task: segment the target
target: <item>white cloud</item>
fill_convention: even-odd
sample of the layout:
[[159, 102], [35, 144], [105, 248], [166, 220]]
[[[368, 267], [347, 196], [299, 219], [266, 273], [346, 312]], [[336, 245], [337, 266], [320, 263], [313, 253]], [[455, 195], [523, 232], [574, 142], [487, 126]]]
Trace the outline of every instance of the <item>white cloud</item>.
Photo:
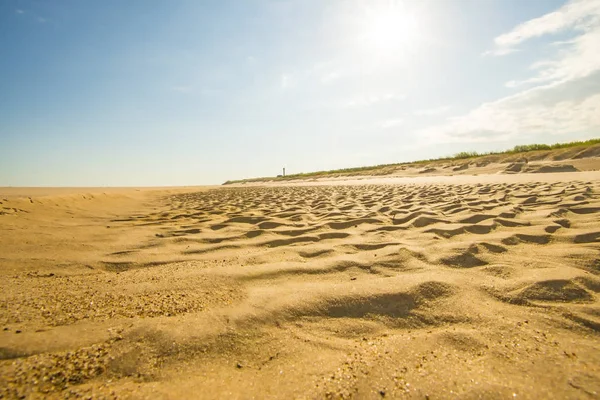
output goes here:
[[576, 0], [569, 2], [557, 10], [519, 25], [512, 30], [496, 38], [497, 51], [507, 50], [532, 38], [567, 31], [574, 36], [569, 40], [549, 44], [546, 49], [553, 53], [551, 57], [538, 60], [529, 67], [534, 74], [526, 80], [510, 80], [505, 85], [512, 88], [527, 86], [531, 87], [514, 95], [481, 105], [465, 115], [449, 119], [446, 123], [420, 131], [421, 136], [435, 142], [461, 142], [506, 140], [521, 135], [585, 134], [600, 135], [600, 0]]
[[502, 47], [495, 49], [486, 51], [481, 55], [486, 56], [503, 56], [514, 53], [520, 51], [520, 50], [513, 48], [503, 47]]
[[524, 80], [515, 82], [514, 86], [572, 80], [586, 77], [600, 69], [600, 19], [599, 17], [598, 24], [586, 30], [562, 48], [554, 59], [546, 60], [536, 63], [531, 67], [538, 72], [535, 76]]
[[24, 14], [24, 10], [20, 9], [16, 9], [15, 12], [17, 14]]
[[[557, 10], [526, 22], [519, 25], [510, 31], [495, 38], [496, 48], [483, 53], [483, 55], [500, 56], [508, 55], [517, 51], [516, 46], [530, 39], [546, 35], [559, 33], [573, 29], [579, 31], [592, 31], [597, 30], [600, 20], [600, 0], [571, 0]], [[554, 44], [564, 44], [577, 45], [573, 41], [561, 41]]]
[[600, 1], [596, 0], [575, 0], [569, 2], [557, 10], [519, 25], [509, 32], [501, 35], [495, 39], [495, 43], [501, 47], [508, 47], [513, 46], [532, 38], [563, 31], [569, 28], [575, 27], [582, 28], [591, 20], [597, 19], [600, 12]]
[[492, 102], [483, 104], [465, 115], [451, 118], [445, 124], [428, 128], [419, 132], [420, 137], [432, 142], [473, 142], [507, 140], [518, 136], [537, 135], [552, 135], [589, 132], [589, 134], [600, 134], [600, 94], [597, 87], [593, 86], [592, 81], [598, 82], [599, 75], [580, 81], [577, 86], [569, 82], [548, 85], [532, 89]]

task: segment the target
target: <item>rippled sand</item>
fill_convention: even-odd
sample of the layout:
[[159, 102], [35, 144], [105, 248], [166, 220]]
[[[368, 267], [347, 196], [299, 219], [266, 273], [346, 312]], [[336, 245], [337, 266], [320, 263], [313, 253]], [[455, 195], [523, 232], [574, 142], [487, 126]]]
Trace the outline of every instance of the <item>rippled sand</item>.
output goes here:
[[0, 196], [0, 324], [0, 386], [4, 397], [86, 396], [114, 398], [455, 398], [594, 398], [600, 396], [600, 180], [575, 173], [562, 180], [543, 176], [525, 179], [510, 175], [457, 182], [444, 180], [387, 184], [361, 183], [311, 186], [94, 191], [90, 193], [45, 193], [23, 198], [22, 193]]

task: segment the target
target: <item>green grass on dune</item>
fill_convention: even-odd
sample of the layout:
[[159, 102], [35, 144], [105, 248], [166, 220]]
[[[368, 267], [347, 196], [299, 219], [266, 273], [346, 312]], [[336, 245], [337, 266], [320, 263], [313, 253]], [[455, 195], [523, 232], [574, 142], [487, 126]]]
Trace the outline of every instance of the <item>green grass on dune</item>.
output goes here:
[[492, 152], [480, 153], [473, 151], [466, 151], [460, 152], [452, 156], [409, 162], [390, 164], [383, 164], [371, 166], [358, 167], [324, 171], [318, 171], [306, 173], [302, 173], [273, 177], [266, 177], [226, 181], [224, 185], [249, 182], [274, 181], [274, 180], [281, 181], [312, 178], [323, 177], [335, 175], [343, 176], [358, 175], [386, 175], [392, 173], [397, 167], [441, 161], [449, 161], [469, 159], [486, 156], [497, 155], [507, 155], [531, 152], [534, 151], [547, 151], [563, 149], [574, 147], [585, 147], [600, 144], [600, 139], [592, 139], [584, 141], [576, 141], [564, 143], [558, 143], [550, 145], [542, 144], [518, 145], [511, 149], [499, 152]]
[[600, 144], [600, 139], [591, 139], [586, 141], [578, 141], [563, 143], [558, 143], [550, 145], [544, 144], [517, 145], [512, 149], [501, 152], [478, 153], [476, 152], [462, 152], [449, 159], [460, 159], [476, 157], [487, 155], [506, 154], [514, 154], [534, 151], [555, 150], [583, 146], [588, 146]]
[[575, 147], [585, 147], [600, 144], [600, 139], [591, 139], [584, 141], [576, 141], [564, 143], [556, 143], [551, 145], [543, 144], [518, 145], [508, 150], [497, 152], [490, 152], [480, 153], [473, 151], [466, 152], [468, 151], [461, 152], [449, 157], [443, 157], [434, 159], [423, 160], [405, 164], [415, 164], [436, 161], [447, 161], [467, 159], [491, 155], [506, 155], [530, 152], [535, 151], [547, 151], [563, 149]]

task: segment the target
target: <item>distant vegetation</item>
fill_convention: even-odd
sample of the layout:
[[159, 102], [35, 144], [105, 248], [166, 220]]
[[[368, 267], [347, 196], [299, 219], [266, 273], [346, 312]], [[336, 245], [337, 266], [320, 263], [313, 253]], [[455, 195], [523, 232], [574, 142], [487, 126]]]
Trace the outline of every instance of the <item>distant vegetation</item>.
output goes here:
[[[591, 139], [586, 141], [578, 141], [563, 143], [558, 143], [550, 145], [544, 144], [516, 145], [513, 149], [500, 152], [489, 152], [485, 153], [469, 152], [462, 152], [458, 153], [452, 157], [436, 159], [439, 160], [464, 159], [490, 155], [514, 154], [535, 151], [544, 151], [561, 149], [582, 146], [588, 146], [600, 144], [600, 139]], [[435, 160], [427, 160], [431, 162]]]
[[318, 171], [306, 173], [301, 173], [275, 177], [267, 177], [226, 181], [223, 185], [248, 182], [275, 181], [282, 181], [333, 176], [372, 175], [387, 175], [393, 173], [398, 167], [416, 165], [427, 163], [445, 161], [455, 161], [486, 156], [519, 154], [536, 151], [547, 151], [563, 149], [574, 147], [585, 147], [600, 144], [600, 139], [591, 139], [584, 141], [576, 141], [565, 143], [558, 143], [550, 145], [542, 144], [518, 145], [511, 149], [499, 152], [492, 152], [480, 153], [473, 151], [466, 151], [460, 152], [452, 156], [432, 159], [401, 163], [349, 168], [325, 171]]
[[460, 152], [454, 155], [453, 159], [464, 159], [476, 157], [480, 156], [480, 154], [476, 152], [472, 151], [473, 152]]

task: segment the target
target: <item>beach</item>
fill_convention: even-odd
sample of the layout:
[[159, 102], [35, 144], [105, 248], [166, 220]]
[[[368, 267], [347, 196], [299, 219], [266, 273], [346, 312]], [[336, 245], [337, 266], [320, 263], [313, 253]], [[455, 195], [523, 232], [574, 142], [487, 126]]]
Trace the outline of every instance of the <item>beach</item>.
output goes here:
[[144, 188], [0, 189], [0, 328], [0, 394], [5, 397], [110, 398], [442, 398], [597, 398], [600, 394], [600, 257], [600, 172], [573, 172], [345, 179], [212, 187]]

